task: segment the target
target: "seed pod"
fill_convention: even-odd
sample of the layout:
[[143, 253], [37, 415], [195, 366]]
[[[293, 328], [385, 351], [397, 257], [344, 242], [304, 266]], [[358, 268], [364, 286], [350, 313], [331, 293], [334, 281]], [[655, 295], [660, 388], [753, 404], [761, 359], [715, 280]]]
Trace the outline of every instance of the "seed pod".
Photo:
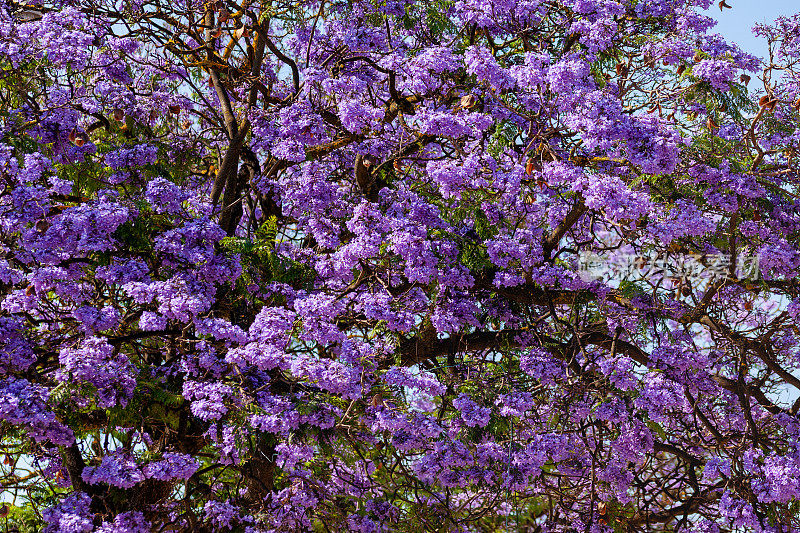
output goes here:
[[702, 60], [703, 56], [701, 51], [697, 50], [699, 51], [696, 51], [693, 57], [694, 62], [696, 62], [696, 63]]
[[720, 0], [718, 4], [720, 11], [723, 11], [724, 7], [725, 8], [731, 9], [733, 7], [726, 3], [726, 0]]
[[124, 111], [120, 108], [115, 108], [113, 114], [114, 119], [117, 121], [121, 121], [123, 120], [125, 115]]
[[79, 147], [81, 147], [86, 144], [89, 140], [89, 139], [88, 135], [84, 132], [79, 132], [75, 133], [73, 144]]
[[227, 9], [223, 7], [219, 11], [218, 19], [220, 23], [224, 24], [226, 22], [230, 19], [230, 13]]
[[745, 310], [749, 311], [753, 309], [753, 303], [750, 301], [746, 301], [744, 304], [744, 306]]
[[606, 515], [607, 513], [607, 503], [605, 502], [598, 502], [597, 507], [597, 512], [602, 516]]
[[767, 103], [765, 107], [769, 112], [773, 112], [779, 102], [779, 98], [774, 98]]
[[800, 111], [800, 98], [796, 99], [792, 105], [792, 107], [799, 111]]
[[706, 124], [709, 130], [715, 130], [719, 128], [719, 125], [710, 117], [709, 117]]
[[222, 31], [221, 28], [217, 27], [211, 33], [211, 37], [214, 39], [218, 38], [222, 35]]
[[377, 162], [376, 158], [371, 154], [367, 154], [363, 156], [362, 161], [363, 166], [367, 168], [367, 169], [371, 169]]
[[535, 162], [533, 158], [531, 158], [527, 161], [526, 168], [526, 174], [530, 176], [531, 175], [532, 175], [535, 169]]
[[234, 40], [238, 40], [244, 37], [246, 38], [249, 34], [249, 30], [246, 27], [242, 26], [242, 27], [235, 29], [233, 33]]
[[101, 456], [103, 451], [99, 440], [95, 437], [91, 443], [91, 447], [94, 452], [97, 456]]
[[475, 107], [477, 103], [477, 97], [473, 94], [468, 94], [461, 97], [459, 102], [459, 106], [463, 109], [471, 109]]
[[677, 69], [677, 73], [679, 76], [683, 74], [685, 72], [686, 68], [687, 67], [683, 64], [680, 64]]
[[[42, 12], [34, 9], [23, 9], [13, 14], [17, 21], [21, 23], [29, 22], [39, 20], [43, 18]], [[25, 6], [28, 7], [36, 7], [34, 6]]]
[[9, 512], [9, 508], [7, 504], [3, 504], [0, 508], [0, 518], [4, 518], [8, 516]]
[[170, 113], [177, 115], [180, 113], [181, 109], [180, 105], [174, 104], [169, 104], [168, 107]]
[[765, 95], [761, 97], [758, 102], [759, 106], [766, 106], [770, 101], [770, 97], [767, 95]]
[[741, 82], [746, 86], [748, 85], [751, 79], [751, 78], [749, 75], [745, 74], [741, 74], [740, 79]]

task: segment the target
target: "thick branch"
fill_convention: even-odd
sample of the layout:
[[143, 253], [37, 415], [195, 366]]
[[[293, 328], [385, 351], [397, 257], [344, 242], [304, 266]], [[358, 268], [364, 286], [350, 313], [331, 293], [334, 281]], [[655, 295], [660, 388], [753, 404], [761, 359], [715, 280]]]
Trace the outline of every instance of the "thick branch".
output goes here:
[[556, 248], [563, 237], [569, 229], [573, 227], [587, 210], [584, 202], [583, 197], [579, 196], [577, 201], [565, 218], [551, 233], [546, 236], [542, 244], [544, 255], [548, 259], [552, 251]]

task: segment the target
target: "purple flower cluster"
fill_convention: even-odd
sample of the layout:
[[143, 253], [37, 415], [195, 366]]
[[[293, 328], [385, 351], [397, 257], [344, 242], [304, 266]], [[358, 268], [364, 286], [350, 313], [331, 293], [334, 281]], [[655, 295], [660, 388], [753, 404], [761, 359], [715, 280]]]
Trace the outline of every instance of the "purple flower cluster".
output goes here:
[[114, 170], [129, 169], [133, 167], [148, 165], [156, 162], [158, 156], [157, 151], [157, 147], [146, 145], [138, 145], [131, 148], [121, 148], [111, 152], [104, 154], [104, 160], [107, 166]]
[[[153, 8], [142, 0], [45, 1], [0, 4], [0, 72], [5, 115], [0, 150], [0, 416], [5, 475], [23, 511], [8, 514], [9, 528], [73, 532], [141, 532], [158, 530], [269, 531], [439, 529], [504, 531], [524, 527], [554, 533], [669, 528], [707, 532], [800, 530], [792, 505], [800, 498], [799, 405], [780, 392], [799, 385], [800, 203], [796, 196], [800, 139], [800, 17], [785, 17], [755, 30], [770, 45], [770, 62], [763, 63], [711, 32], [710, 0], [508, 0], [295, 2], [277, 11], [256, 3], [177, 1]], [[677, 254], [721, 275], [716, 279], [670, 269]], [[587, 256], [610, 274], [599, 279], [583, 275]], [[636, 275], [614, 270], [627, 259]], [[757, 273], [739, 266], [757, 257]]]
[[453, 401], [453, 406], [459, 410], [461, 418], [464, 424], [471, 427], [485, 427], [489, 422], [491, 413], [491, 409], [481, 406], [465, 394], [462, 394]]
[[59, 355], [59, 361], [63, 368], [60, 379], [65, 382], [71, 382], [88, 383], [96, 388], [96, 401], [100, 407], [110, 407], [118, 404], [125, 405], [131, 396], [136, 385], [135, 370], [127, 356], [115, 350], [113, 346], [100, 337], [88, 337], [77, 347], [63, 349]]

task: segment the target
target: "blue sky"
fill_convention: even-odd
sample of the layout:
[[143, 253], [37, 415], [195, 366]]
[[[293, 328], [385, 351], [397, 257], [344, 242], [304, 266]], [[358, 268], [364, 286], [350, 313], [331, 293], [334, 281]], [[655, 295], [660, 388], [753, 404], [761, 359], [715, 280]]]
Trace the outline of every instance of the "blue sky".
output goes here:
[[766, 44], [764, 40], [753, 36], [751, 29], [756, 22], [771, 22], [779, 16], [791, 15], [800, 11], [800, 1], [796, 0], [726, 0], [733, 9], [726, 9], [721, 13], [716, 0], [707, 13], [718, 21], [718, 25], [710, 31], [720, 33], [730, 41], [736, 42], [745, 51], [763, 57], [766, 53]]

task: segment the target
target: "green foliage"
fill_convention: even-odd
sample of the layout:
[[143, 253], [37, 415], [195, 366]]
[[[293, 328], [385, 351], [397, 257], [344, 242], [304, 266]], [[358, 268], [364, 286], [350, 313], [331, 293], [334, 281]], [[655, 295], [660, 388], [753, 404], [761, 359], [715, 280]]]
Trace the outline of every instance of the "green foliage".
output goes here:
[[488, 142], [487, 152], [493, 156], [496, 157], [507, 149], [514, 146], [515, 140], [519, 135], [518, 126], [510, 121], [505, 120], [498, 122], [492, 126], [493, 132]]
[[[237, 288], [246, 292], [247, 285], [254, 282], [268, 283], [274, 281], [285, 283], [295, 286], [302, 286], [313, 278], [313, 273], [307, 266], [287, 258], [275, 252], [278, 236], [278, 229], [277, 220], [274, 215], [261, 225], [251, 239], [236, 237], [226, 237], [220, 241], [219, 248], [223, 253], [238, 255], [243, 267], [243, 274], [237, 282]], [[253, 279], [253, 271], [258, 273], [260, 279]]]
[[150, 257], [154, 252], [154, 242], [155, 236], [173, 227], [171, 223], [167, 217], [154, 213], [146, 202], [141, 202], [136, 205], [139, 210], [139, 216], [120, 225], [112, 235], [119, 243], [122, 250], [144, 257]]
[[37, 533], [41, 531], [44, 525], [37, 513], [32, 505], [26, 505], [18, 506], [8, 504], [9, 510], [8, 516], [4, 519], [0, 519], [0, 526], [5, 531], [10, 532], [15, 531], [19, 533]]
[[453, 22], [447, 15], [455, 2], [452, 0], [430, 0], [432, 1], [409, 4], [406, 7], [406, 13], [402, 20], [403, 27], [407, 29], [424, 27], [433, 36], [440, 36], [449, 33], [455, 33], [457, 29]]

